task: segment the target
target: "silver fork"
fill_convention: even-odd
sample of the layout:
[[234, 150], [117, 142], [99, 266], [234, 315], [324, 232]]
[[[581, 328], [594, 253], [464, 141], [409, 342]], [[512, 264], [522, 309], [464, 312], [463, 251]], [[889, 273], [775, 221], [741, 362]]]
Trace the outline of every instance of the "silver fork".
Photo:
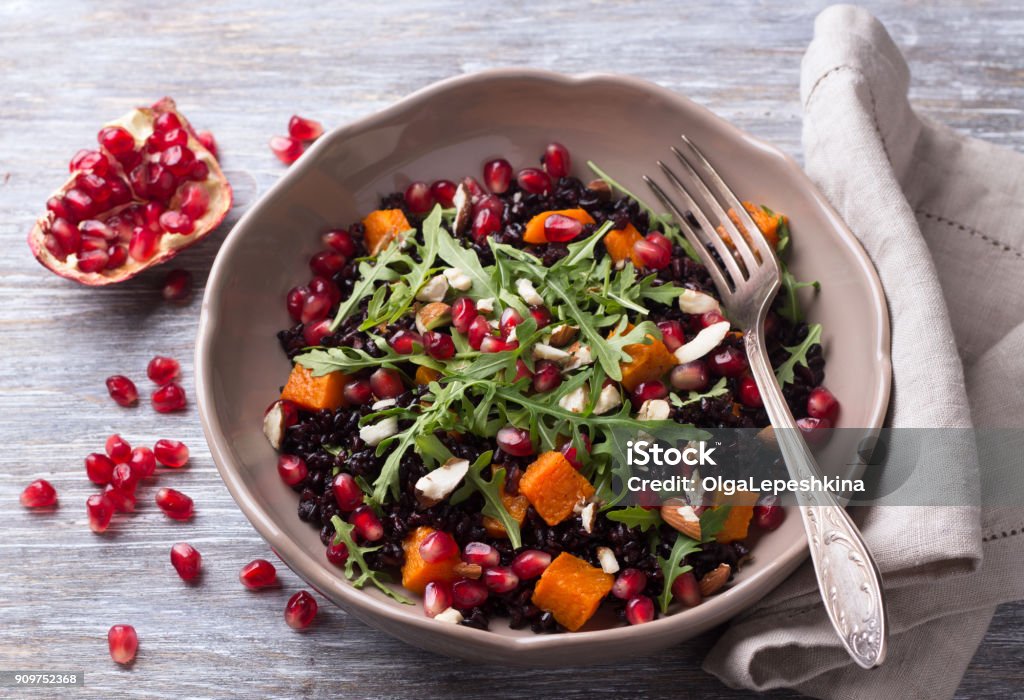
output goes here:
[[[691, 141], [683, 135], [682, 149], [671, 147], [681, 166], [681, 176], [659, 160], [658, 164], [682, 201], [681, 207], [657, 183], [645, 175], [643, 179], [672, 212], [687, 240], [696, 250], [715, 284], [731, 321], [744, 331], [744, 343], [749, 363], [791, 479], [809, 479], [822, 474], [789, 409], [769, 362], [763, 335], [765, 317], [781, 285], [781, 272], [775, 253], [730, 188]], [[799, 492], [795, 493], [809, 544], [815, 572], [828, 616], [852, 658], [864, 669], [880, 665], [886, 656], [887, 622], [880, 575], [859, 531], [841, 505], [827, 492]], [[749, 236], [743, 236], [727, 214], [726, 209], [733, 209]], [[713, 225], [712, 218], [725, 229], [732, 243], [732, 250]], [[716, 251], [718, 260], [708, 252], [708, 245]]]

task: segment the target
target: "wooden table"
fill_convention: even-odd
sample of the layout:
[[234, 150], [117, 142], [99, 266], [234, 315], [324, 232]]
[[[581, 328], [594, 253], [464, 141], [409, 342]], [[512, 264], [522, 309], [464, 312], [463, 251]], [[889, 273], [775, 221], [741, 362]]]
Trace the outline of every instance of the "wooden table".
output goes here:
[[[494, 66], [537, 66], [569, 72], [616, 71], [639, 75], [685, 93], [741, 126], [795, 154], [800, 148], [799, 62], [821, 3], [766, 3], [726, 0], [701, 10], [682, 3], [539, 3], [436, 0], [420, 3], [318, 3], [314, 9], [257, 0], [210, 0], [194, 11], [168, 3], [110, 1], [102, 3], [5, 3], [0, 10], [0, 335], [4, 352], [0, 379], [0, 669], [85, 670], [87, 687], [69, 696], [120, 696], [132, 690], [152, 697], [253, 696], [427, 697], [456, 695], [590, 697], [601, 691], [630, 696], [743, 697], [698, 669], [714, 635], [705, 635], [652, 659], [583, 670], [528, 671], [473, 667], [406, 647], [324, 603], [316, 627], [300, 635], [283, 625], [282, 605], [301, 582], [283, 569], [281, 589], [254, 594], [241, 589], [236, 576], [242, 563], [271, 553], [228, 496], [205, 448], [194, 406], [182, 415], [160, 416], [147, 405], [121, 409], [107, 398], [103, 379], [123, 371], [148, 395], [145, 364], [156, 353], [182, 360], [186, 387], [192, 387], [192, 352], [200, 294], [185, 307], [169, 306], [158, 297], [164, 267], [112, 289], [87, 289], [44, 272], [30, 256], [23, 238], [76, 149], [90, 145], [100, 124], [134, 105], [172, 94], [196, 125], [215, 130], [238, 202], [221, 231], [177, 259], [201, 285], [219, 244], [239, 214], [284, 172], [266, 147], [294, 111], [336, 126], [372, 112], [437, 79]], [[1018, 0], [963, 7], [873, 4], [911, 60], [916, 102], [924, 113], [978, 136], [1020, 148], [1024, 143], [1023, 3]], [[135, 516], [119, 519], [104, 537], [86, 527], [84, 500], [93, 489], [84, 476], [81, 460], [115, 430], [137, 445], [168, 437], [184, 440], [193, 450], [189, 468], [162, 478], [195, 497], [198, 516], [189, 524], [173, 523], [157, 511], [148, 488]], [[1003, 606], [964, 679], [961, 698], [1020, 696], [1024, 683], [1019, 651], [1024, 635], [1024, 604]], [[105, 631], [119, 621], [137, 626], [142, 648], [132, 670], [117, 668], [106, 654]], [[203, 552], [205, 573], [199, 586], [183, 585], [168, 564], [169, 546], [186, 539]], [[22, 486], [40, 476], [53, 481], [62, 503], [54, 513], [31, 514], [17, 504]]]

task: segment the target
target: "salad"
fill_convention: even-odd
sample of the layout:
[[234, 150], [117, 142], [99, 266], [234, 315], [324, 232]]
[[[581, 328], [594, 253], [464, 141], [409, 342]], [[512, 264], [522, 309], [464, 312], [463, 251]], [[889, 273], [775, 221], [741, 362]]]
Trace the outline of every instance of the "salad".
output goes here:
[[[568, 149], [556, 143], [547, 146], [539, 166], [520, 169], [501, 158], [485, 163], [482, 180], [414, 182], [403, 192], [389, 194], [357, 223], [322, 234], [323, 248], [309, 262], [313, 278], [286, 294], [292, 325], [277, 335], [293, 366], [279, 397], [267, 410], [262, 428], [279, 455], [277, 472], [298, 495], [298, 517], [319, 529], [327, 560], [357, 588], [374, 587], [402, 604], [420, 600], [427, 617], [486, 630], [496, 617], [542, 634], [625, 622], [636, 625], [696, 604], [722, 590], [747, 560], [756, 532], [778, 528], [786, 514], [777, 501], [751, 493], [723, 502], [715, 492], [692, 504], [681, 498], [646, 506], [629, 502], [622, 471], [621, 436], [670, 425], [678, 436], [698, 436], [702, 428], [763, 428], [769, 423], [746, 362], [741, 333], [731, 328], [707, 272], [671, 220], [654, 212], [590, 162], [597, 179], [588, 182], [573, 176]], [[790, 406], [804, 431], [827, 428], [835, 421], [839, 402], [825, 389], [820, 327], [804, 323], [795, 291], [804, 286], [788, 272], [765, 328], [769, 352]], [[760, 230], [784, 259], [790, 240], [788, 219], [766, 207], [743, 203]]]

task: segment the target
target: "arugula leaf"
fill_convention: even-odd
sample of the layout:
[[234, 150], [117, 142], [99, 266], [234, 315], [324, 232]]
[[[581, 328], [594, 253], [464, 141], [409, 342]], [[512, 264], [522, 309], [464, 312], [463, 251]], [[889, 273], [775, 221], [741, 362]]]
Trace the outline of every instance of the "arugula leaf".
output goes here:
[[703, 393], [699, 393], [695, 391], [690, 391], [686, 400], [682, 400], [676, 393], [672, 393], [669, 397], [671, 402], [675, 405], [681, 407], [689, 405], [699, 401], [705, 398], [714, 398], [726, 394], [728, 390], [726, 378], [722, 376], [716, 384], [707, 391]]
[[594, 251], [598, 242], [612, 229], [614, 225], [612, 221], [606, 221], [588, 237], [584, 240], [571, 243], [567, 246], [568, 254], [554, 264], [553, 268], [559, 269], [573, 267], [586, 260], [594, 259]]
[[798, 289], [813, 287], [817, 292], [821, 286], [819, 281], [805, 282], [799, 282], [788, 269], [785, 264], [780, 261], [781, 271], [782, 292], [779, 296], [779, 302], [776, 309], [778, 314], [796, 324], [803, 320], [803, 314], [797, 293]]
[[811, 347], [821, 342], [822, 328], [821, 324], [811, 324], [806, 337], [799, 346], [784, 347], [792, 354], [775, 370], [776, 377], [781, 387], [788, 383], [793, 383], [795, 378], [794, 368], [799, 364], [807, 368], [807, 354]]
[[[362, 547], [357, 544], [352, 534], [354, 526], [342, 520], [339, 516], [335, 515], [330, 519], [336, 531], [333, 544], [345, 544], [348, 550], [348, 557], [345, 562], [343, 571], [345, 576], [355, 588], [363, 588], [367, 582], [371, 583], [386, 595], [403, 604], [414, 605], [413, 601], [388, 587], [383, 582], [388, 579], [386, 574], [373, 570], [366, 562], [364, 556], [369, 553], [378, 550], [380, 546], [370, 547]], [[356, 566], [360, 569], [357, 577], [355, 570]]]
[[657, 560], [663, 572], [664, 587], [662, 593], [658, 596], [659, 607], [662, 613], [666, 613], [672, 598], [672, 586], [677, 578], [682, 574], [692, 570], [691, 566], [684, 564], [685, 557], [700, 550], [700, 543], [679, 533], [667, 559], [659, 556]]
[[[429, 367], [441, 371], [445, 370], [445, 364], [436, 360], [422, 352], [403, 355], [394, 351], [385, 339], [371, 334], [371, 339], [383, 353], [380, 357], [375, 357], [365, 351], [345, 346], [313, 349], [295, 357], [295, 362], [310, 370], [314, 376], [321, 376], [334, 371], [353, 372], [368, 368], [383, 367], [391, 368], [406, 362]], [[457, 355], [452, 359], [471, 359], [480, 354], [477, 350]]]
[[713, 541], [717, 535], [724, 527], [732, 506], [726, 505], [706, 509], [700, 516], [700, 525], [702, 542], [706, 542]]
[[656, 275], [650, 275], [641, 280], [637, 288], [637, 293], [639, 298], [644, 299], [649, 299], [656, 302], [668, 305], [676, 303], [680, 295], [685, 291], [685, 287], [681, 287], [671, 284], [665, 284], [658, 286], [653, 286], [652, 282], [656, 279]]
[[390, 294], [380, 316], [369, 314], [366, 320], [360, 328], [370, 328], [383, 323], [391, 324], [407, 312], [417, 293], [431, 275], [438, 252], [442, 210], [438, 204], [421, 224], [423, 244], [417, 246], [420, 258], [418, 263], [409, 256], [410, 268], [391, 289]]
[[464, 247], [445, 229], [441, 228], [437, 232], [438, 256], [450, 265], [461, 270], [472, 280], [471, 294], [477, 299], [491, 297], [497, 299], [499, 295], [499, 291], [493, 284], [491, 276], [481, 264], [479, 258], [475, 252]]
[[385, 248], [376, 258], [376, 262], [372, 265], [367, 261], [362, 261], [358, 267], [359, 273], [351, 294], [346, 300], [342, 301], [333, 321], [330, 326], [332, 332], [338, 328], [358, 307], [362, 299], [369, 294], [373, 293], [378, 282], [389, 282], [397, 279], [397, 273], [388, 266], [404, 257], [408, 257], [397, 242]]
[[505, 529], [512, 547], [516, 549], [522, 546], [522, 541], [519, 524], [510, 514], [505, 507], [502, 498], [505, 483], [506, 473], [504, 468], [494, 469], [492, 477], [488, 482], [482, 475], [483, 469], [490, 466], [493, 453], [489, 451], [481, 455], [470, 467], [465, 478], [466, 483], [450, 496], [449, 502], [454, 505], [466, 500], [473, 491], [478, 491], [483, 497], [485, 504], [481, 512], [499, 521]]
[[652, 528], [658, 528], [663, 522], [657, 509], [648, 509], [638, 506], [631, 506], [625, 508], [609, 511], [605, 513], [606, 517], [610, 520], [622, 523], [630, 527], [640, 527], [643, 533]]

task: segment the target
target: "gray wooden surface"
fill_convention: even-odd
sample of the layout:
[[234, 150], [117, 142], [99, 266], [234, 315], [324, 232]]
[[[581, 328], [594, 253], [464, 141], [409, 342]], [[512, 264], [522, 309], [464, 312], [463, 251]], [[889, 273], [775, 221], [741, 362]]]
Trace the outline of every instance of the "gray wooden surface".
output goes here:
[[[520, 2], [318, 3], [309, 8], [257, 0], [209, 0], [200, 8], [122, 0], [71, 3], [7, 2], [0, 5], [0, 515], [0, 669], [85, 670], [87, 687], [67, 696], [120, 696], [131, 690], [152, 697], [254, 696], [425, 697], [457, 695], [590, 697], [602, 692], [625, 696], [744, 697], [698, 669], [714, 635], [703, 636], [657, 657], [587, 670], [529, 671], [472, 667], [408, 648], [323, 603], [316, 627], [300, 635], [283, 625], [282, 605], [300, 581], [282, 570], [282, 589], [251, 594], [236, 581], [238, 568], [251, 558], [272, 556], [222, 486], [203, 442], [194, 406], [182, 415], [158, 416], [147, 405], [123, 410], [108, 400], [102, 380], [114, 372], [128, 373], [146, 394], [145, 363], [157, 352], [182, 359], [187, 387], [192, 383], [191, 353], [199, 308], [198, 296], [184, 308], [163, 304], [156, 289], [167, 267], [110, 290], [85, 289], [47, 273], [33, 261], [22, 239], [77, 148], [90, 145], [100, 122], [169, 93], [197, 125], [215, 130], [239, 203], [221, 231], [177, 260], [202, 283], [218, 245], [240, 211], [283, 172], [265, 145], [295, 111], [335, 126], [374, 111], [439, 78], [493, 66], [537, 66], [572, 72], [600, 70], [633, 73], [680, 91], [795, 155], [800, 151], [799, 63], [821, 3], [722, 0], [714, 9], [683, 3]], [[911, 58], [916, 102], [925, 113], [976, 135], [1017, 148], [1024, 147], [1023, 3], [1016, 2], [872, 4]], [[147, 489], [138, 512], [97, 537], [85, 525], [84, 500], [93, 489], [84, 477], [81, 460], [115, 430], [137, 445], [168, 437], [185, 440], [194, 453], [190, 468], [161, 478], [194, 496], [198, 514], [191, 524], [172, 523], [158, 512]], [[1024, 693], [1019, 647], [1024, 639], [1024, 604], [1003, 606], [963, 680], [961, 698], [1002, 697]], [[105, 630], [120, 621], [137, 626], [142, 649], [132, 670], [117, 669], [106, 653]], [[169, 546], [187, 539], [203, 553], [205, 573], [199, 586], [183, 585], [168, 564]], [[36, 477], [47, 477], [58, 487], [62, 504], [54, 513], [29, 514], [16, 501], [22, 487]]]

